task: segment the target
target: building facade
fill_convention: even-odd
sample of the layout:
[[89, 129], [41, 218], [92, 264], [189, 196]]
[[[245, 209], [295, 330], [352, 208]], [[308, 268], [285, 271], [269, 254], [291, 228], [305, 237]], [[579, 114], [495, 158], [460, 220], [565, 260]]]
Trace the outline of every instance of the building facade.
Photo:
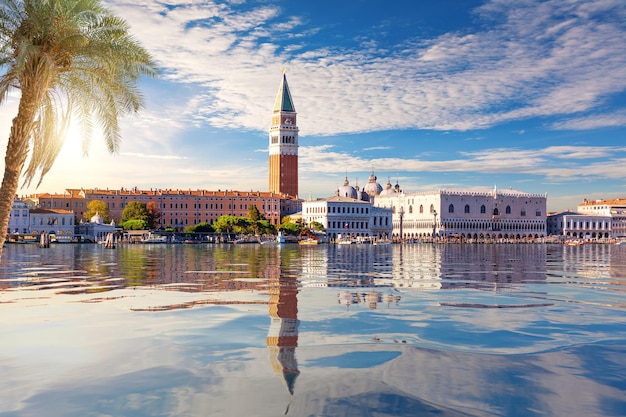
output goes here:
[[577, 208], [577, 213], [585, 215], [592, 215], [609, 216], [611, 219], [611, 238], [626, 238], [626, 198], [617, 198], [619, 199], [595, 200], [589, 200], [585, 199]]
[[283, 76], [274, 105], [269, 134], [269, 191], [275, 193], [294, 197], [298, 197], [298, 140], [299, 130], [297, 124], [297, 115], [284, 71]]
[[448, 189], [426, 192], [404, 193], [398, 185], [394, 189], [389, 182], [386, 187], [375, 199], [375, 206], [391, 208], [393, 215], [393, 238], [406, 239], [418, 239], [440, 237], [451, 237], [465, 239], [517, 239], [542, 238], [546, 236], [546, 195], [533, 194], [507, 189], [503, 190], [478, 188], [460, 189]]
[[46, 209], [39, 208], [30, 210], [30, 233], [39, 235], [43, 233], [53, 234], [59, 237], [64, 236], [68, 242], [71, 239], [75, 231], [75, 216], [73, 211], [61, 209]]
[[30, 213], [29, 206], [26, 202], [19, 199], [15, 198], [12, 205], [12, 209], [10, 214], [7, 233], [12, 234], [23, 234], [30, 233]]
[[392, 228], [392, 214], [391, 209], [374, 206], [371, 202], [368, 194], [351, 186], [346, 178], [344, 185], [337, 190], [336, 195], [326, 198], [302, 202], [302, 218], [304, 224], [309, 225], [314, 221], [323, 224], [328, 239], [334, 240], [351, 237], [391, 238]]
[[159, 228], [172, 227], [178, 231], [183, 231], [185, 227], [205, 222], [212, 225], [221, 215], [230, 215], [238, 217], [247, 216], [250, 205], [255, 205], [262, 214], [274, 225], [280, 224], [282, 206], [288, 203], [291, 210], [300, 209], [299, 202], [285, 195], [268, 192], [251, 191], [247, 192], [227, 190], [222, 191], [157, 189], [143, 190], [135, 188], [129, 189], [122, 188], [118, 190], [84, 189], [69, 189], [63, 194], [37, 194], [31, 197], [31, 201], [41, 208], [73, 210], [79, 219], [83, 219], [90, 201], [97, 200], [105, 203], [109, 211], [109, 217], [119, 224], [124, 208], [131, 202], [136, 201], [146, 204], [150, 202], [156, 203], [160, 216], [157, 221]]

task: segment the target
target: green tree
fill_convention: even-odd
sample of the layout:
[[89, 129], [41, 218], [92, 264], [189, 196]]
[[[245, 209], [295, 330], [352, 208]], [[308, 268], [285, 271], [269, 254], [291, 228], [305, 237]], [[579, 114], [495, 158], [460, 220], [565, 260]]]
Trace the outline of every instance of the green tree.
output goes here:
[[214, 230], [219, 233], [232, 233], [237, 225], [237, 217], [229, 215], [221, 215], [213, 225]]
[[88, 221], [96, 214], [100, 215], [103, 219], [103, 223], [110, 223], [111, 221], [108, 208], [105, 202], [98, 200], [91, 200], [87, 205], [87, 211], [83, 215], [84, 219]]
[[250, 205], [248, 210], [247, 217], [250, 220], [254, 222], [265, 219], [265, 217], [261, 214], [256, 205], [252, 204], [253, 205]]
[[145, 222], [147, 226], [149, 215], [146, 204], [138, 201], [132, 201], [127, 204], [122, 213], [121, 223], [123, 223], [129, 220], [140, 220]]
[[121, 223], [120, 226], [125, 230], [146, 230], [148, 229], [148, 225], [146, 221], [145, 220], [135, 219], [131, 219]]
[[287, 223], [283, 223], [279, 226], [279, 230], [282, 230], [285, 234], [290, 235], [299, 235], [302, 230], [302, 228], [300, 224], [294, 223], [289, 222]]
[[322, 223], [316, 221], [312, 221], [310, 224], [310, 227], [314, 230], [322, 232], [326, 231]]
[[214, 231], [214, 229], [209, 223], [205, 222], [202, 222], [195, 225], [191, 225], [186, 227], [184, 230], [186, 232], [198, 232], [209, 233]]
[[[129, 25], [102, 5], [99, 0], [1, 0], [0, 5], [0, 67], [4, 72], [0, 77], [0, 104], [4, 101], [11, 90], [16, 89], [21, 93], [17, 114], [12, 123], [5, 156], [5, 168], [0, 193], [0, 231], [7, 230], [13, 199], [18, 188], [20, 176], [24, 175], [24, 184], [28, 186], [37, 175], [39, 185], [52, 166], [64, 142], [71, 115], [77, 115], [84, 132], [83, 152], [87, 150], [93, 125], [100, 126], [110, 152], [117, 152], [120, 141], [119, 117], [136, 112], [141, 108], [142, 98], [135, 86], [142, 75], [154, 76], [157, 71], [151, 56], [129, 33]], [[3, 232], [0, 236], [0, 253], [7, 234]], [[28, 156], [29, 164], [25, 167]]]

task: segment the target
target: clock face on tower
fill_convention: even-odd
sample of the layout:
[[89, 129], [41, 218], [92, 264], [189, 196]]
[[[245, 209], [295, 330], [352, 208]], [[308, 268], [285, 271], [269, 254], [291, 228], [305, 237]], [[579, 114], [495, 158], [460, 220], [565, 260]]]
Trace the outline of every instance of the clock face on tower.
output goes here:
[[285, 124], [290, 125], [291, 125], [292, 121], [290, 117], [286, 117], [288, 118], [285, 118]]

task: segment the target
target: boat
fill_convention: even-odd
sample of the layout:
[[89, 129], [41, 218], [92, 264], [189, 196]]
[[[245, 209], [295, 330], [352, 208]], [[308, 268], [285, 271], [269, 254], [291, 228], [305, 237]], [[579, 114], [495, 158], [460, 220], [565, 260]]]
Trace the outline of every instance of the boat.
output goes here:
[[282, 244], [286, 243], [285, 237], [283, 232], [279, 230], [278, 234], [275, 239], [263, 240], [260, 243], [263, 245], [273, 245]]
[[319, 244], [319, 238], [313, 234], [307, 229], [306, 229], [300, 233], [298, 243], [301, 245], [315, 245]]
[[141, 240], [140, 242], [146, 244], [161, 244], [166, 243], [168, 242], [167, 237], [168, 236], [159, 235], [150, 233], [147, 237]]
[[256, 244], [261, 243], [261, 242], [258, 236], [251, 236], [245, 235], [240, 238], [233, 241], [233, 244], [240, 244], [238, 245], [245, 244]]

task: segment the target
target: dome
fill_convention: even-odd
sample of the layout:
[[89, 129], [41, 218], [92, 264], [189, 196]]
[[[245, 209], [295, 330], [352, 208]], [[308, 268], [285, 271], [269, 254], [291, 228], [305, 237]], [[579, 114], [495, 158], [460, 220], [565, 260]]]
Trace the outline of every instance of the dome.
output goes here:
[[390, 181], [388, 181], [384, 190], [379, 194], [381, 197], [388, 196], [393, 196], [395, 193], [395, 191]]
[[103, 220], [102, 215], [101, 217], [97, 211], [95, 215], [91, 217], [90, 222], [93, 223], [98, 224], [102, 224], [103, 222]]
[[373, 170], [371, 174], [369, 177], [368, 183], [365, 185], [364, 190], [369, 196], [378, 196], [383, 190], [382, 186], [378, 183], [377, 182], [377, 178], [374, 173]]
[[337, 194], [342, 197], [344, 197], [356, 199], [357, 197], [357, 192], [355, 188], [349, 185], [349, 182], [347, 177], [346, 176], [343, 186], [339, 187], [337, 191]]
[[356, 189], [356, 191], [357, 199], [363, 201], [369, 201], [369, 196], [367, 192], [365, 192], [365, 189], [360, 190], [357, 184]]

